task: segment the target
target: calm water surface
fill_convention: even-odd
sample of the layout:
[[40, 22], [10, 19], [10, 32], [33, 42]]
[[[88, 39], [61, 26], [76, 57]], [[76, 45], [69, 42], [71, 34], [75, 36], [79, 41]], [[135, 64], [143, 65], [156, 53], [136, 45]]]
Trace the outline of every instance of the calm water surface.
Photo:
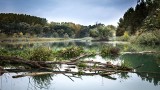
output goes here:
[[[123, 55], [116, 57], [112, 58], [108, 57], [104, 58], [98, 55], [94, 57], [86, 58], [83, 60], [92, 60], [99, 61], [103, 62], [110, 61], [115, 64], [121, 64], [122, 62], [127, 64], [128, 66], [132, 67], [136, 67], [143, 64], [145, 65], [140, 68], [136, 68], [138, 69], [134, 70], [140, 73], [121, 73], [113, 75], [110, 76], [113, 78], [98, 76], [100, 75], [88, 76], [80, 76], [72, 77], [71, 76], [72, 80], [66, 76], [62, 74], [57, 74], [38, 76], [30, 76], [19, 78], [12, 78], [12, 76], [22, 74], [20, 73], [6, 73], [1, 76], [0, 77], [0, 90], [108, 90], [156, 90], [160, 90], [160, 55], [158, 54], [123, 54]], [[43, 43], [25, 44], [4, 44], [0, 45], [2, 49], [3, 48], [7, 48], [11, 50], [22, 50], [26, 48], [33, 48], [42, 45], [48, 46], [53, 49], [57, 49], [73, 45], [83, 46], [86, 49], [93, 49], [98, 51], [103, 45], [109, 45], [116, 46], [122, 49], [120, 50], [123, 51], [142, 51], [147, 50], [147, 51], [151, 50], [158, 51], [160, 50], [158, 46], [153, 47], [137, 46], [131, 45], [127, 43], [121, 43], [109, 42], [111, 43], [105, 42], [84, 42], [78, 41], [74, 42], [73, 41], [69, 42], [54, 42], [56, 43], [50, 42]]]

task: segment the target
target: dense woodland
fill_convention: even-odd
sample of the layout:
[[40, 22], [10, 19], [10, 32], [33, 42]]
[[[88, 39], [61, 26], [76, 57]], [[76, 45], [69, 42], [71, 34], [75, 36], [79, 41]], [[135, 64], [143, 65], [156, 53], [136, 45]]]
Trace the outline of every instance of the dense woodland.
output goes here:
[[137, 33], [137, 32], [141, 30], [141, 28], [145, 29], [150, 30], [160, 29], [160, 7], [159, 3], [160, 3], [158, 0], [154, 0], [152, 3], [152, 0], [150, 0], [146, 1], [146, 2], [142, 0], [141, 2], [138, 2], [135, 8], [132, 7], [127, 10], [124, 15], [122, 19], [121, 17], [119, 20], [117, 31], [117, 36], [122, 36], [126, 30], [127, 32], [128, 30], [129, 34], [133, 35]]
[[54, 37], [74, 38], [91, 37], [103, 39], [108, 39], [108, 36], [111, 35], [112, 31], [115, 31], [116, 28], [112, 25], [105, 26], [105, 25], [100, 23], [96, 23], [95, 25], [84, 26], [79, 24], [77, 24], [70, 22], [60, 22], [62, 23], [55, 22], [47, 23], [47, 20], [44, 18], [37, 17], [23, 14], [3, 13], [1, 13], [0, 16], [0, 29], [1, 37], [38, 37]]
[[135, 8], [132, 8], [132, 7], [127, 10], [124, 15], [123, 18], [120, 18], [119, 21], [116, 33], [117, 36], [126, 36], [126, 32], [129, 36], [135, 36], [133, 42], [137, 42], [141, 44], [160, 44], [160, 35], [159, 37], [160, 29], [160, 1], [158, 0], [138, 0], [137, 4]]

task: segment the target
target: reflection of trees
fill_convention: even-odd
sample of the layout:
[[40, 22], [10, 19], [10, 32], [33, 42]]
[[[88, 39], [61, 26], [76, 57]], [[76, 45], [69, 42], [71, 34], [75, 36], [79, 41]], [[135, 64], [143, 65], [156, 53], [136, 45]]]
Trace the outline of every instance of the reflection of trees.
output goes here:
[[142, 80], [147, 81], [151, 83], [154, 83], [154, 85], [159, 85], [160, 79], [160, 75], [159, 77], [160, 74], [150, 73], [146, 73], [148, 72], [144, 73], [137, 73], [138, 76], [142, 78]]
[[158, 84], [160, 80], [160, 73], [159, 73], [160, 71], [159, 66], [156, 62], [157, 57], [156, 59], [155, 55], [151, 55], [143, 54], [144, 55], [140, 54], [126, 54], [122, 56], [121, 59], [127, 62], [129, 62], [131, 67], [136, 67], [141, 65], [143, 64], [145, 65], [141, 67], [136, 69], [137, 72], [144, 72], [142, 73], [138, 73], [136, 74], [142, 78], [142, 80], [143, 80], [147, 81], [151, 83], [154, 83], [154, 85], [158, 85]]
[[26, 43], [27, 44], [24, 43], [22, 44], [4, 44], [0, 46], [6, 49], [14, 51], [12, 50], [22, 50], [28, 48], [33, 48], [34, 46], [33, 42], [32, 44]]
[[131, 77], [128, 75], [128, 72], [122, 72], [118, 74], [119, 78], [123, 81], [124, 80], [126, 80]]
[[102, 46], [107, 44], [108, 45], [112, 45], [112, 44], [100, 42], [92, 42], [92, 44], [90, 44], [90, 42], [75, 41], [64, 41], [66, 42], [62, 41], [63, 42], [47, 42], [43, 43], [45, 42], [41, 43], [29, 43], [15, 44], [9, 44], [1, 45], [7, 49], [14, 50], [22, 50], [28, 48], [33, 48], [38, 46], [42, 46], [40, 45], [45, 46], [55, 49], [53, 48], [62, 48], [70, 46], [81, 46], [87, 49], [90, 49], [98, 51]]
[[51, 84], [52, 78], [53, 75], [49, 74], [45, 74], [47, 75], [34, 76], [32, 78], [36, 86], [37, 87], [41, 89], [43, 88], [47, 88], [45, 89], [49, 88], [50, 84]]

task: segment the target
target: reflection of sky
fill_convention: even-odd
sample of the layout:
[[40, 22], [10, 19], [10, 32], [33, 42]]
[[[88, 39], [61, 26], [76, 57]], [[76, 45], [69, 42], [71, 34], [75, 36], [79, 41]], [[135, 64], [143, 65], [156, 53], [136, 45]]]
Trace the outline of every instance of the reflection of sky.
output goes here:
[[121, 65], [122, 60], [118, 59], [120, 58], [113, 59], [115, 60], [108, 58], [103, 58], [99, 55], [94, 56], [96, 57], [85, 58], [84, 60], [89, 61], [101, 62], [102, 63], [110, 62], [115, 65]]
[[61, 21], [73, 22], [87, 25], [90, 24], [94, 24], [97, 22], [101, 22], [105, 24], [112, 24], [116, 25], [120, 17], [122, 17], [124, 13], [128, 8], [136, 5], [136, 1], [138, 0], [0, 0], [0, 12], [5, 13], [22, 13], [26, 14], [33, 15], [46, 18], [50, 21], [54, 21], [63, 22]]
[[[140, 77], [139, 77], [135, 74], [129, 74], [130, 77], [128, 79], [124, 79], [118, 78], [120, 76], [116, 75], [113, 75], [111, 76], [119, 79], [115, 80], [111, 80], [103, 77], [103, 78], [97, 75], [95, 76], [84, 76], [81, 78], [71, 78], [75, 81], [74, 82], [72, 81], [67, 77], [61, 74], [57, 75], [55, 75], [52, 79], [48, 90], [159, 90], [160, 88], [160, 86], [154, 86], [154, 84], [146, 81], [142, 81]], [[35, 83], [34, 85], [32, 78], [30, 80], [31, 81], [29, 84], [29, 81], [28, 77], [26, 77], [15, 79], [14, 79], [10, 77], [14, 74], [6, 74], [0, 77], [1, 81], [0, 84], [0, 89], [3, 90], [27, 90], [27, 88], [30, 90], [47, 90], [45, 89], [40, 89], [37, 87], [34, 88]], [[28, 87], [29, 85], [29, 89]]]

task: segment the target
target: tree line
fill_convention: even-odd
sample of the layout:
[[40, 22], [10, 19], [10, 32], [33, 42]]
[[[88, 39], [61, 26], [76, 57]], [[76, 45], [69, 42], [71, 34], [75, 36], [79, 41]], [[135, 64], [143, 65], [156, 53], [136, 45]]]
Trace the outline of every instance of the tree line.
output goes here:
[[84, 26], [84, 25], [77, 24], [70, 22], [60, 22], [62, 23], [56, 22], [50, 22], [49, 24], [45, 18], [35, 17], [37, 16], [32, 16], [24, 14], [5, 13], [0, 13], [0, 31], [1, 37], [25, 37], [58, 37], [73, 38], [77, 38], [90, 37], [97, 38], [108, 39], [109, 35], [111, 35], [112, 32], [115, 31], [116, 27], [112, 25], [105, 26], [105, 25], [100, 23], [96, 23], [95, 25]]
[[149, 30], [153, 30], [153, 28], [160, 29], [160, 21], [159, 23], [160, 19], [160, 3], [159, 5], [160, 1], [158, 0], [138, 0], [137, 4], [135, 8], [132, 7], [127, 10], [122, 18], [119, 19], [116, 35], [119, 36], [125, 35], [123, 34], [126, 32], [127, 32], [131, 35], [135, 35], [137, 33], [144, 32], [142, 31]]
[[132, 7], [127, 10], [122, 18], [119, 19], [118, 26], [116, 31], [116, 35], [119, 36], [120, 36], [119, 40], [129, 41], [133, 43], [148, 45], [159, 45], [160, 43], [160, 34], [159, 36], [160, 30], [160, 0], [138, 0], [137, 4], [135, 8], [132, 8]]

